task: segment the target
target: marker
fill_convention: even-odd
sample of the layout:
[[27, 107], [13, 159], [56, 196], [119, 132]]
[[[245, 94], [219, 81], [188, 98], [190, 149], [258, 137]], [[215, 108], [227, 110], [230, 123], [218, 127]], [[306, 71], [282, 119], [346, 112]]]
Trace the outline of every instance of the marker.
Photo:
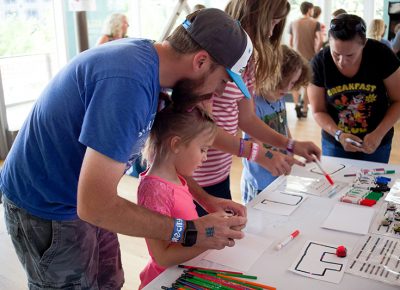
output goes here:
[[344, 177], [354, 177], [358, 175], [355, 173], [351, 174], [344, 174]]
[[353, 204], [357, 204], [365, 206], [370, 206], [370, 207], [376, 204], [376, 200], [372, 200], [363, 198], [347, 196], [344, 196], [339, 199], [341, 200], [339, 201]]
[[362, 147], [362, 141], [361, 143], [354, 140], [350, 138], [345, 138], [345, 142], [347, 142], [353, 145], [358, 147]]
[[295, 230], [293, 233], [284, 240], [281, 242], [276, 246], [277, 250], [279, 250], [289, 243], [292, 240], [300, 234], [299, 230]]
[[314, 159], [315, 164], [316, 163], [320, 170], [324, 175], [328, 181], [331, 185], [334, 185], [334, 183], [332, 179], [325, 171], [322, 167], [317, 159]]

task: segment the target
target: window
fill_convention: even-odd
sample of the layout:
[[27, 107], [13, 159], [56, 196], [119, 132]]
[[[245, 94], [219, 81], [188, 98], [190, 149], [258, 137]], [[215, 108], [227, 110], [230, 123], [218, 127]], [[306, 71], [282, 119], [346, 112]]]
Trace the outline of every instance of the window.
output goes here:
[[53, 1], [38, 0], [30, 0], [19, 3], [18, 10], [21, 13], [17, 13], [16, 8], [15, 1], [8, 0], [3, 3], [5, 13], [0, 18], [0, 33], [1, 37], [0, 46], [0, 65], [4, 96], [4, 101], [6, 108], [8, 127], [11, 130], [18, 130], [29, 112], [32, 105], [37, 98], [44, 87], [52, 76], [52, 72], [56, 71], [55, 64], [57, 64], [57, 53], [54, 18], [54, 12]]

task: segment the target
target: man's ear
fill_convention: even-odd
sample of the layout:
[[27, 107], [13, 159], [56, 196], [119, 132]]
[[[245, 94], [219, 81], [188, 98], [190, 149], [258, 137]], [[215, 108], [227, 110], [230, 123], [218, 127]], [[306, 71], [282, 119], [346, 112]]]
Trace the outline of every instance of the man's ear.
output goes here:
[[194, 72], [203, 71], [209, 66], [210, 58], [209, 54], [204, 50], [201, 50], [195, 54], [193, 58], [193, 68]]
[[175, 136], [170, 139], [170, 145], [171, 151], [175, 154], [179, 153], [179, 148], [181, 144], [181, 137], [177, 136]]

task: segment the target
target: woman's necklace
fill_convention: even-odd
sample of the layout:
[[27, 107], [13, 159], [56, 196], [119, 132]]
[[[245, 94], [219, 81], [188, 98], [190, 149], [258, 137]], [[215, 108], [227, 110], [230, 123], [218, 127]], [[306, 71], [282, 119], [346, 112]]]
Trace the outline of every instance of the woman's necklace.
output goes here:
[[[275, 113], [280, 123], [283, 124], [284, 120], [282, 114], [281, 115], [279, 110], [278, 112], [273, 105], [265, 98], [263, 98], [265, 101], [272, 109]], [[280, 102], [279, 103], [280, 105]]]

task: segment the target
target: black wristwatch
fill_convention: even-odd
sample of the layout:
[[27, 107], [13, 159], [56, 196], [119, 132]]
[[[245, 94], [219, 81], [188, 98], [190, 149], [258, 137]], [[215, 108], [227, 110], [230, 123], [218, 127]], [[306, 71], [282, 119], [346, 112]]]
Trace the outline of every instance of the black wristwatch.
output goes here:
[[196, 243], [197, 239], [197, 230], [193, 221], [188, 220], [186, 223], [185, 231], [183, 235], [183, 241], [182, 245], [185, 247], [190, 247], [194, 245]]

